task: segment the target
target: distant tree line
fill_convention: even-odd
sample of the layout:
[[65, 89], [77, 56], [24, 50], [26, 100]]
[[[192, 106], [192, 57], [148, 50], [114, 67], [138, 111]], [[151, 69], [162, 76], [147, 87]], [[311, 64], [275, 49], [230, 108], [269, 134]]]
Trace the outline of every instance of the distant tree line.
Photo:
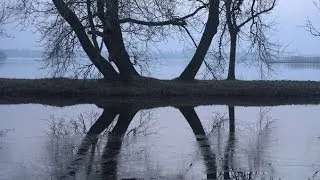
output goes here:
[[286, 57], [281, 61], [278, 62], [282, 63], [320, 63], [320, 57], [314, 56], [310, 57], [306, 56], [292, 56], [288, 57]]
[[7, 57], [20, 58], [41, 58], [42, 56], [42, 51], [40, 50], [21, 49], [0, 49], [0, 53], [1, 52], [7, 56]]
[[[244, 43], [249, 53], [256, 55], [259, 62], [269, 67], [273, 59], [276, 48], [276, 44], [270, 41], [269, 34], [272, 24], [270, 24], [267, 15], [275, 8], [277, 0], [192, 0], [186, 1], [180, 0], [174, 1], [168, 0], [73, 0], [18, 0], [9, 2], [2, 8], [10, 11], [10, 17], [17, 18], [27, 24], [35, 25], [45, 46], [44, 58], [48, 66], [52, 67], [57, 75], [62, 75], [67, 72], [70, 67], [77, 63], [76, 53], [81, 47], [92, 63], [82, 67], [90, 69], [94, 66], [108, 80], [130, 81], [143, 78], [137, 69], [147, 68], [150, 62], [149, 53], [160, 42], [176, 39], [187, 45], [191, 43], [196, 49], [188, 65], [177, 79], [182, 80], [194, 80], [202, 64], [215, 77], [215, 64], [221, 67], [223, 62], [229, 63], [227, 80], [236, 80], [235, 71], [237, 48]], [[228, 54], [223, 50], [230, 48]], [[9, 13], [2, 13], [4, 18]], [[211, 49], [218, 49], [217, 51]]]

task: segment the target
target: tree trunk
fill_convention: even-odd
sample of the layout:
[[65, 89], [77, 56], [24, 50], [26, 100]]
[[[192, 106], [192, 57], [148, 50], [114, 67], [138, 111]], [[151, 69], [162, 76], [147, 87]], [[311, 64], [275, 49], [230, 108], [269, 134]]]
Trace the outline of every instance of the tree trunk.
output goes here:
[[194, 107], [178, 107], [178, 108], [185, 118], [189, 124], [195, 136], [202, 154], [205, 163], [207, 174], [207, 179], [217, 179], [217, 174], [216, 157], [212, 150], [210, 146], [210, 143], [207, 136], [206, 135], [200, 120], [197, 114], [194, 109]]
[[87, 34], [86, 33], [85, 29], [76, 15], [66, 4], [63, 0], [53, 0], [53, 2], [55, 6], [60, 14], [68, 23], [70, 25], [77, 36], [82, 47], [88, 56], [89, 58], [95, 66], [104, 76], [104, 78], [109, 79], [117, 79], [119, 75], [112, 66], [105, 58], [101, 56], [99, 49], [95, 48], [91, 42]]
[[229, 67], [228, 71], [228, 75], [227, 79], [230, 80], [235, 80], [235, 69], [236, 55], [236, 51], [237, 37], [237, 33], [231, 33], [231, 34], [230, 38], [231, 36], [230, 52]]
[[229, 112], [229, 137], [227, 143], [226, 149], [224, 155], [224, 175], [224, 179], [228, 180], [231, 179], [230, 175], [234, 169], [233, 164], [234, 153], [235, 145], [235, 119], [234, 106], [228, 106]]
[[206, 135], [200, 120], [198, 116], [193, 107], [180, 107], [178, 108], [185, 118], [189, 124], [193, 131], [196, 136], [200, 136], [202, 140], [203, 139], [205, 135]]
[[101, 179], [117, 179], [117, 173], [118, 157], [121, 150], [123, 139], [128, 128], [137, 111], [132, 110], [128, 107], [123, 107], [120, 111], [119, 117], [117, 122], [112, 131], [108, 134], [107, 143], [101, 157], [102, 161], [101, 170]]
[[192, 80], [194, 79], [202, 64], [213, 39], [214, 35], [217, 33], [217, 29], [219, 24], [219, 8], [220, 0], [210, 0], [209, 5], [209, 13], [208, 18], [202, 37], [194, 55], [192, 59], [188, 65], [179, 77], [178, 79], [183, 80]]
[[132, 79], [133, 76], [140, 76], [136, 70], [131, 62], [128, 54], [125, 48], [123, 41], [122, 33], [121, 32], [120, 25], [118, 24], [114, 32], [110, 35], [109, 35], [107, 40], [106, 40], [109, 45], [109, 52], [111, 59], [115, 63], [119, 70], [121, 80], [125, 80], [126, 81]]
[[138, 72], [135, 69], [126, 50], [123, 39], [121, 28], [119, 21], [118, 12], [119, 11], [118, 4], [118, 0], [113, 0], [115, 1], [108, 2], [106, 3], [107, 7], [107, 12], [104, 14], [107, 14], [111, 16], [108, 18], [104, 18], [104, 40], [106, 45], [108, 49], [111, 60], [115, 63], [119, 70], [120, 74], [120, 78], [125, 81], [129, 80], [134, 76], [139, 76]]
[[235, 110], [234, 106], [228, 106], [229, 112], [229, 132], [230, 134], [234, 134], [235, 132]]
[[78, 151], [71, 162], [71, 163], [66, 169], [68, 170], [66, 175], [75, 174], [83, 164], [87, 158], [86, 159], [86, 155], [92, 146], [92, 145], [96, 143], [98, 139], [98, 137], [104, 130], [108, 128], [111, 123], [112, 123], [116, 116], [122, 110], [118, 108], [104, 108], [104, 110], [102, 114], [99, 118], [92, 126], [82, 141], [78, 149]]

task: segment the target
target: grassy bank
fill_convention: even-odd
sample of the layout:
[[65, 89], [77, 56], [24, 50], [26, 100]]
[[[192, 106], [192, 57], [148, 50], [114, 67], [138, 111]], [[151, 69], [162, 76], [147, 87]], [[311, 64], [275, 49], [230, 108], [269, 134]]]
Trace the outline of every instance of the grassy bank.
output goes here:
[[161, 104], [168, 102], [175, 103], [184, 101], [193, 102], [201, 101], [210, 103], [228, 100], [230, 102], [238, 100], [232, 104], [240, 104], [251, 99], [248, 103], [242, 105], [250, 104], [251, 101], [258, 101], [262, 104], [271, 103], [281, 99], [289, 104], [296, 99], [300, 104], [304, 101], [315, 103], [319, 103], [320, 93], [320, 82], [308, 81], [214, 81], [197, 81], [187, 82], [172, 80], [173, 81], [164, 80], [146, 79], [143, 81], [136, 81], [131, 83], [111, 82], [106, 82], [102, 80], [85, 80], [63, 79], [40, 79], [36, 80], [22, 79], [0, 79], [0, 103], [4, 104], [12, 102], [13, 103], [39, 103], [46, 100], [49, 102], [63, 102], [67, 104], [86, 103], [107, 101], [112, 102], [130, 101], [134, 104], [136, 100], [143, 101], [146, 105], [150, 99], [156, 99]]

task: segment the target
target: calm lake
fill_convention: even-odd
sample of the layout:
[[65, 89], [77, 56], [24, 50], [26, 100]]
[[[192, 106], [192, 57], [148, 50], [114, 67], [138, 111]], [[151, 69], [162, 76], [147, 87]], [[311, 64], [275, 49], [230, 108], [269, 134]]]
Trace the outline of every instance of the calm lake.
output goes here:
[[[109, 104], [102, 105], [88, 104], [58, 107], [36, 104], [10, 105], [0, 105], [0, 179], [37, 179], [41, 180], [46, 179], [239, 179], [243, 180], [256, 179], [320, 179], [320, 105], [247, 106], [233, 106], [221, 103], [221, 105], [212, 105], [193, 107], [188, 105], [177, 107], [138, 108], [134, 105], [113, 106]], [[39, 69], [40, 65], [33, 59], [8, 59], [0, 64], [0, 77], [21, 78], [38, 78], [49, 77], [48, 71]], [[316, 64], [278, 64], [274, 73], [270, 74], [266, 79], [307, 80], [320, 80], [320, 67]], [[153, 77], [173, 78], [181, 72], [187, 62], [183, 60], [164, 60], [163, 66], [155, 71]], [[247, 68], [243, 65], [239, 65], [238, 78], [250, 80], [260, 78], [259, 71], [253, 67]]]

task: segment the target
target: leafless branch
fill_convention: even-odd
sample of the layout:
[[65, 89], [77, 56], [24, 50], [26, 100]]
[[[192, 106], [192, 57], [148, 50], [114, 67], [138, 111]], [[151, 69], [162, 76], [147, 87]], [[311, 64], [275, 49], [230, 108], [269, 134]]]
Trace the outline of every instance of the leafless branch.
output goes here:
[[[117, 56], [124, 53], [119, 53], [115, 55], [116, 48], [110, 48], [113, 44], [110, 38], [114, 36], [110, 34], [115, 28], [114, 23], [119, 23], [124, 45], [130, 60], [128, 61], [144, 72], [149, 68], [152, 61], [149, 54], [150, 47], [156, 46], [158, 42], [162, 42], [168, 37], [174, 36], [174, 32], [181, 32], [181, 26], [193, 27], [192, 23], [197, 24], [194, 18], [208, 7], [208, 3], [199, 0], [187, 1], [180, 0], [176, 1], [168, 0], [146, 0], [142, 1], [134, 0], [129, 0], [113, 1], [119, 5], [115, 9], [104, 3], [107, 1], [87, 0], [74, 0], [70, 1], [62, 0], [57, 0], [53, 1], [47, 0], [18, 0], [9, 8], [14, 11], [14, 16], [26, 23], [35, 25], [42, 36], [41, 39], [45, 46], [44, 60], [46, 66], [52, 70], [54, 76], [63, 76], [71, 72], [79, 74], [78, 70], [83, 73], [83, 64], [93, 64], [101, 71], [101, 67], [108, 66], [115, 74], [120, 73], [119, 62], [115, 59], [122, 59]], [[83, 62], [79, 61], [79, 55], [85, 53], [87, 54], [91, 62]], [[112, 21], [111, 15], [119, 19]], [[117, 16], [111, 14], [117, 11]], [[108, 74], [109, 70], [101, 74]], [[98, 44], [103, 41], [103, 46]], [[184, 34], [188, 34], [185, 30]]]
[[305, 26], [306, 28], [306, 29], [311, 35], [316, 36], [320, 36], [320, 32], [313, 24], [308, 18]]
[[8, 7], [7, 9], [8, 3], [7, 5], [6, 1], [2, 1], [1, 3], [0, 1], [0, 37], [3, 36], [8, 36], [8, 35], [5, 29], [7, 28], [5, 27], [10, 21], [10, 13]]

